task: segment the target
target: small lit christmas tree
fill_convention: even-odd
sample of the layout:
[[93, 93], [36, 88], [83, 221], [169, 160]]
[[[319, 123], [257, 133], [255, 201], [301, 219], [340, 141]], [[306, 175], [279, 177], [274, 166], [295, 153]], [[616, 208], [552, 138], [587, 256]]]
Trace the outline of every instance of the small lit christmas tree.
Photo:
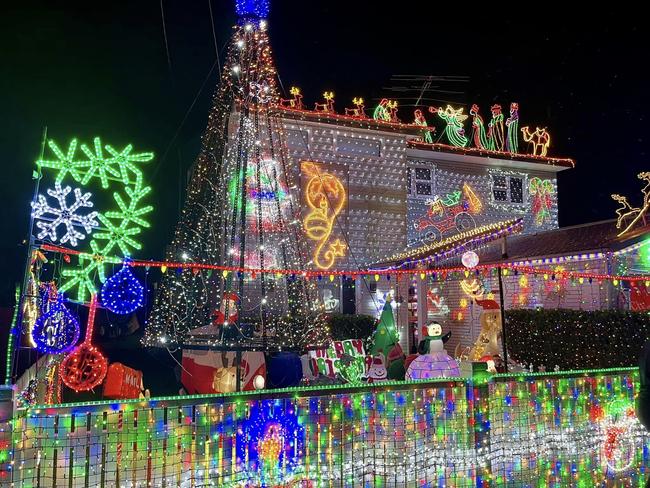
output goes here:
[[375, 331], [372, 337], [372, 345], [369, 352], [373, 356], [382, 352], [388, 358], [393, 348], [399, 344], [399, 338], [396, 327], [390, 297], [388, 297], [385, 303], [378, 323]]

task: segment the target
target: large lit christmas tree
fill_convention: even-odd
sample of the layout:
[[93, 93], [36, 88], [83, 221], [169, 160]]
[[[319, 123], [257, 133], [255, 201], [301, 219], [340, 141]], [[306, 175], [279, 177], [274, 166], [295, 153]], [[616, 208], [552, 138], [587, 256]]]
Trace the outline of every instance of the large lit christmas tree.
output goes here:
[[[279, 98], [266, 21], [269, 10], [269, 0], [246, 1], [236, 0], [238, 23], [234, 29], [220, 83], [216, 91], [200, 153], [194, 166], [183, 210], [166, 257], [167, 261], [188, 263], [182, 270], [168, 270], [164, 275], [146, 328], [145, 345], [166, 347], [176, 345], [245, 350], [298, 349], [324, 342], [327, 335], [314, 284], [301, 274], [278, 274], [267, 270], [282, 269], [302, 270], [305, 266], [302, 231], [300, 224], [296, 176], [287, 165], [282, 125], [271, 110]], [[211, 271], [192, 266], [197, 263], [233, 267], [233, 271]]]

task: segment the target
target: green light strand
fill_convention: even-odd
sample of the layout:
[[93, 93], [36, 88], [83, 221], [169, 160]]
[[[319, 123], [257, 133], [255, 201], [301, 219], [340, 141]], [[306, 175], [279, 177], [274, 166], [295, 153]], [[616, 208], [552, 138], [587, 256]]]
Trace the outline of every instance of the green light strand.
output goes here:
[[15, 333], [18, 314], [18, 310], [20, 305], [20, 287], [16, 285], [15, 294], [15, 305], [11, 325], [9, 332], [6, 357], [6, 362], [5, 385], [11, 385], [11, 372], [12, 362], [14, 343], [14, 337]]

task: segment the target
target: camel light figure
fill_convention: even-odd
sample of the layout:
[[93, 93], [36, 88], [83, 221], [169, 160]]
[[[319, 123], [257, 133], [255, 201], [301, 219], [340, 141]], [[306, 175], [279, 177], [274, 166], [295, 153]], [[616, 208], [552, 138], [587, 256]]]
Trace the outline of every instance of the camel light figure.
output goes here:
[[533, 145], [533, 156], [547, 156], [547, 151], [550, 144], [550, 135], [545, 128], [542, 129], [537, 126], [535, 131], [531, 133], [528, 126], [525, 126], [521, 129], [524, 140], [525, 141]]

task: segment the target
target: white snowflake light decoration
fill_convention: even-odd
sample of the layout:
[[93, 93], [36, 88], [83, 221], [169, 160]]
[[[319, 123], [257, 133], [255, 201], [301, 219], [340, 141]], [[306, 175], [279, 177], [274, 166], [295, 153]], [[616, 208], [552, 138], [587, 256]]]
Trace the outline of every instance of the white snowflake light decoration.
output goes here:
[[75, 202], [69, 207], [67, 203], [67, 196], [71, 190], [70, 186], [63, 187], [57, 182], [54, 189], [48, 189], [47, 193], [58, 200], [58, 209], [49, 205], [45, 196], [39, 194], [37, 201], [32, 203], [33, 217], [40, 220], [36, 224], [40, 231], [37, 237], [41, 239], [48, 237], [53, 241], [57, 241], [57, 229], [59, 225], [65, 225], [66, 232], [61, 239], [62, 244], [68, 242], [73, 246], [77, 246], [78, 239], [84, 239], [85, 235], [75, 227], [81, 227], [85, 230], [86, 234], [90, 234], [94, 228], [99, 226], [96, 219], [98, 212], [94, 211], [86, 215], [76, 214], [81, 207], [94, 207], [90, 199], [92, 195], [88, 192], [82, 195], [80, 188], [74, 189]]

